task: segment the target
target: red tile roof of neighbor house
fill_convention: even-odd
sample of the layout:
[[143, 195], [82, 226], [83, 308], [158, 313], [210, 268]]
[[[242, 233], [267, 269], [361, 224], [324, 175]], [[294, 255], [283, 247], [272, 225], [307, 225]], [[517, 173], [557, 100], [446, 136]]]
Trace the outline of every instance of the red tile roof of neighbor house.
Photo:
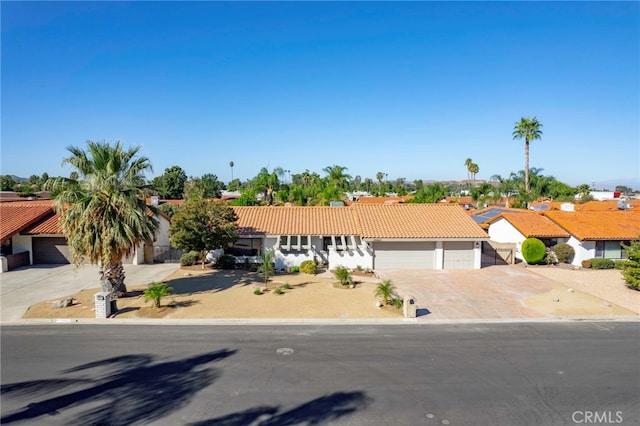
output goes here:
[[0, 241], [4, 242], [30, 225], [44, 218], [48, 215], [53, 215], [53, 200], [35, 200], [31, 201], [0, 202]]
[[361, 229], [361, 236], [365, 238], [394, 238], [417, 239], [463, 238], [478, 239], [488, 239], [487, 235], [470, 217], [461, 206], [454, 204], [408, 204], [386, 205], [356, 205], [351, 206], [355, 213]]
[[23, 230], [21, 233], [25, 235], [53, 234], [63, 234], [62, 228], [60, 224], [61, 214], [59, 213], [55, 213], [48, 217], [43, 220], [37, 222]]
[[490, 223], [494, 222], [502, 218], [506, 220], [517, 229], [520, 233], [526, 237], [547, 238], [568, 237], [571, 235], [555, 223], [535, 212], [527, 211], [521, 212], [506, 212], [499, 215], [492, 219]]
[[547, 211], [541, 213], [569, 232], [580, 240], [634, 240], [640, 238], [640, 210], [632, 209], [627, 210], [605, 211], [579, 211], [575, 212], [553, 211]]
[[[579, 203], [575, 204], [575, 211], [618, 211], [618, 200], [605, 200], [601, 201], [594, 200], [581, 204]], [[631, 206], [635, 208], [640, 208], [640, 200], [626, 199], [627, 203]]]
[[413, 199], [415, 197], [412, 195], [408, 195], [404, 196], [391, 196], [387, 197], [365, 196], [359, 197], [357, 201], [347, 203], [349, 204], [391, 204], [402, 203], [409, 200]]

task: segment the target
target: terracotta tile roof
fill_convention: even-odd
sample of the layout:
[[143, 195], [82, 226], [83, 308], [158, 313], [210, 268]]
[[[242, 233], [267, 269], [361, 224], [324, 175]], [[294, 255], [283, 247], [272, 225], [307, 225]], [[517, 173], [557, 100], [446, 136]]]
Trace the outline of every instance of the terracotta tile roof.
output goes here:
[[423, 238], [431, 239], [442, 238], [456, 238], [487, 239], [487, 235], [470, 217], [461, 206], [454, 204], [408, 204], [386, 205], [362, 205], [356, 204], [351, 207], [356, 213], [362, 232], [361, 236], [365, 238], [406, 238], [410, 239]]
[[61, 217], [61, 213], [56, 213], [28, 227], [24, 231], [20, 232], [25, 235], [52, 234], [62, 234], [63, 232], [59, 222]]
[[237, 206], [233, 208], [238, 217], [239, 234], [293, 235], [357, 235], [359, 231], [356, 221], [349, 207], [303, 207], [297, 206], [289, 207], [267, 206], [255, 206], [249, 207]]
[[[576, 211], [618, 211], [618, 200], [605, 200], [601, 201], [594, 200], [581, 204], [577, 203], [574, 207]], [[627, 200], [628, 204], [636, 208], [640, 208], [640, 200], [632, 200]]]
[[601, 211], [579, 211], [575, 212], [553, 211], [542, 212], [542, 214], [550, 219], [576, 237], [580, 240], [632, 240], [637, 239], [640, 235], [640, 209], [629, 209], [631, 210]]
[[490, 223], [494, 222], [502, 218], [506, 220], [512, 225], [521, 233], [526, 237], [546, 238], [569, 237], [570, 235], [568, 232], [548, 219], [535, 212], [524, 211], [516, 213], [510, 212], [503, 213], [492, 219]]
[[0, 202], [0, 240], [4, 242], [30, 225], [53, 213], [53, 200], [36, 200], [32, 201]]

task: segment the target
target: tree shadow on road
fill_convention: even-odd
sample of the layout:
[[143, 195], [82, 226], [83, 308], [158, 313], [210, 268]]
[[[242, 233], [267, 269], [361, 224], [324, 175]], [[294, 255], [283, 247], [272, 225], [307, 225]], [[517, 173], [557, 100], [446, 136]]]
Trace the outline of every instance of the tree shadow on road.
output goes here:
[[304, 424], [309, 425], [323, 424], [334, 421], [360, 410], [365, 409], [371, 403], [371, 398], [367, 397], [365, 392], [356, 391], [354, 392], [337, 392], [317, 398], [286, 411], [281, 411], [281, 406], [260, 406], [216, 418], [189, 424], [188, 426], [244, 426], [250, 424], [254, 424], [258, 426], [283, 426]]
[[78, 425], [125, 425], [143, 421], [157, 420], [186, 405], [197, 392], [213, 383], [219, 375], [219, 371], [207, 364], [225, 359], [237, 351], [227, 349], [172, 361], [158, 362], [153, 355], [129, 355], [111, 358], [78, 366], [61, 373], [71, 378], [37, 380], [3, 385], [0, 389], [4, 397], [11, 396], [29, 401], [22, 410], [3, 416], [0, 420], [2, 424], [28, 420], [36, 423], [38, 418], [45, 415], [54, 416], [65, 410], [73, 409], [73, 415], [65, 418], [65, 424]]

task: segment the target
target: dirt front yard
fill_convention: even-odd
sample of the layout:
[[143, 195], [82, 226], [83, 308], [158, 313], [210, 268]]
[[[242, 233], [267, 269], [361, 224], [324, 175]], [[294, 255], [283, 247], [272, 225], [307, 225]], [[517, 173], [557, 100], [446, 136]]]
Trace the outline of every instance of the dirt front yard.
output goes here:
[[[118, 311], [113, 318], [156, 318], [179, 319], [236, 318], [402, 318], [402, 311], [391, 307], [379, 308], [374, 304], [378, 300], [374, 296], [376, 284], [369, 282], [360, 282], [352, 289], [336, 285], [337, 280], [304, 274], [276, 274], [268, 284], [269, 292], [255, 296], [254, 291], [263, 287], [264, 283], [258, 274], [240, 270], [215, 270], [194, 268], [180, 269], [163, 281], [173, 289], [173, 294], [162, 299], [162, 307], [158, 309], [152, 307], [152, 303], [144, 298], [143, 291], [147, 286], [132, 286], [128, 288], [131, 296], [117, 300]], [[73, 295], [74, 304], [66, 308], [53, 308], [54, 300], [31, 306], [23, 318], [95, 318], [94, 295], [100, 289], [88, 289]], [[280, 287], [283, 294], [277, 295], [274, 290]], [[286, 284], [290, 285], [290, 289], [281, 288]], [[353, 276], [356, 283], [359, 277]]]

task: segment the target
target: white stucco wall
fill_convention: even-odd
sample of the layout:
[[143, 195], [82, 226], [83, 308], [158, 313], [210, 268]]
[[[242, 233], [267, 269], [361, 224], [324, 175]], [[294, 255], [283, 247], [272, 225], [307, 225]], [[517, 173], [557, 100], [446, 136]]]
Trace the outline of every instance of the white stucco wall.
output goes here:
[[522, 242], [526, 239], [525, 236], [506, 220], [501, 218], [489, 225], [488, 233], [491, 240], [500, 243], [516, 243], [516, 250], [515, 257], [520, 260], [524, 260], [522, 256], [521, 249]]
[[28, 235], [14, 235], [12, 238], [12, 248], [13, 254], [20, 253], [20, 252], [29, 251], [30, 264], [34, 264], [33, 263], [32, 236]]
[[166, 246], [170, 245], [169, 235], [169, 231], [170, 223], [166, 218], [161, 215], [156, 215], [155, 217], [159, 222], [159, 227], [156, 233], [155, 238], [154, 245]]
[[572, 235], [567, 242], [570, 246], [574, 248], [575, 254], [573, 260], [571, 264], [575, 266], [581, 266], [583, 260], [594, 258], [596, 254], [596, 241], [581, 241]]
[[373, 257], [370, 249], [366, 248], [359, 248], [354, 250], [350, 249], [342, 251], [337, 251], [333, 249], [329, 249], [329, 269], [334, 269], [340, 265], [349, 269], [356, 269], [358, 266], [365, 269], [373, 269]]

